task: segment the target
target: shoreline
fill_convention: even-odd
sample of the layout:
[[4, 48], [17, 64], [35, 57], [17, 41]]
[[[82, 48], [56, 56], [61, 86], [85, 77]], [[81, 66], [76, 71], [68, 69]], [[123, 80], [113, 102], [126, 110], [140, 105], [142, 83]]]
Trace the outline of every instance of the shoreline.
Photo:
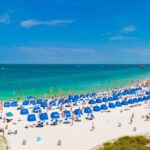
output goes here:
[[[82, 90], [82, 93], [79, 89], [80, 92], [79, 92], [72, 90], [72, 94], [70, 89], [70, 93], [69, 91], [63, 92], [66, 93], [62, 95], [58, 94], [58, 92], [51, 94], [43, 94], [35, 95], [35, 96], [31, 94], [33, 96], [37, 99], [44, 98], [45, 100], [48, 96], [48, 98], [52, 98], [53, 96], [53, 98], [66, 97], [70, 95], [73, 95], [86, 94], [94, 92], [96, 93], [106, 91], [111, 91], [115, 89], [126, 88], [132, 87], [133, 86], [137, 84], [138, 83], [142, 83], [147, 81], [148, 79], [149, 81], [149, 77], [145, 77], [145, 78], [140, 80], [136, 80], [135, 79], [134, 84], [128, 83], [129, 84], [118, 86], [120, 85], [116, 86], [113, 86], [115, 87], [104, 89], [106, 88], [91, 90], [86, 90], [83, 92]], [[17, 100], [17, 96], [16, 98], [11, 97], [13, 98], [6, 98], [0, 99], [0, 102], [8, 101], [12, 101]], [[27, 95], [23, 97], [22, 98], [21, 96], [19, 101], [22, 101], [26, 99], [28, 95]]]
[[[148, 100], [135, 104], [131, 104], [131, 105], [113, 108], [108, 108], [108, 111], [93, 112], [95, 118], [91, 120], [86, 120], [86, 114], [84, 113], [79, 122], [74, 122], [72, 125], [71, 121], [67, 124], [61, 122], [54, 126], [50, 124], [46, 125], [46, 121], [43, 128], [38, 128], [36, 127], [34, 122], [28, 122], [26, 116], [21, 116], [19, 110], [15, 109], [15, 107], [5, 108], [4, 109], [2, 114], [3, 118], [9, 110], [10, 113], [12, 111], [14, 115], [13, 117], [13, 121], [9, 123], [2, 123], [4, 127], [8, 124], [8, 129], [6, 129], [6, 134], [10, 132], [14, 133], [17, 129], [17, 134], [13, 134], [7, 135], [7, 139], [12, 150], [17, 150], [15, 149], [24, 150], [30, 150], [35, 149], [40, 150], [42, 149], [47, 150], [50, 148], [56, 150], [71, 150], [69, 149], [76, 150], [88, 150], [94, 147], [110, 140], [115, 139], [121, 136], [130, 135], [134, 135], [146, 133], [150, 133], [149, 124], [150, 120], [145, 121], [145, 115], [150, 113], [149, 109], [150, 107], [150, 101]], [[62, 109], [70, 110], [74, 110], [78, 108], [82, 108], [83, 109], [88, 106], [92, 108], [93, 106], [88, 103], [93, 98], [85, 98], [87, 99], [85, 104], [79, 104], [76, 106], [71, 105], [70, 107], [65, 107]], [[96, 97], [103, 97], [111, 95], [115, 89], [112, 90], [100, 92], [96, 90]], [[47, 110], [41, 109], [45, 112], [48, 112], [49, 117], [53, 111], [57, 111], [62, 112], [58, 109], [61, 107], [49, 109], [45, 109]], [[150, 87], [143, 86], [141, 91], [138, 92], [138, 94], [145, 94], [145, 91], [150, 91]], [[140, 82], [138, 86], [134, 85], [130, 86], [132, 88], [141, 87], [148, 80], [145, 80]], [[136, 97], [138, 95], [134, 94], [132, 95], [127, 95], [128, 99]], [[135, 116], [132, 123], [130, 125], [130, 120], [132, 113]], [[62, 143], [62, 146], [58, 146], [57, 143], [60, 139]], [[123, 88], [121, 89], [116, 89], [118, 91], [123, 91], [127, 88]], [[25, 108], [32, 110], [31, 106], [25, 106]], [[26, 141], [26, 145], [22, 145], [24, 138]], [[122, 102], [125, 97], [122, 98], [118, 100]], [[36, 141], [39, 137], [42, 141]], [[93, 125], [94, 122], [94, 130], [91, 130]], [[121, 123], [121, 127], [118, 126], [119, 123]], [[27, 124], [28, 128], [24, 128]], [[136, 126], [136, 131], [133, 130]], [[19, 105], [22, 104], [20, 100]], [[36, 116], [38, 117], [38, 113]], [[50, 120], [47, 122], [51, 122]], [[52, 99], [48, 100], [51, 101]], [[97, 104], [93, 105], [96, 106]], [[111, 94], [108, 93], [111, 92]]]

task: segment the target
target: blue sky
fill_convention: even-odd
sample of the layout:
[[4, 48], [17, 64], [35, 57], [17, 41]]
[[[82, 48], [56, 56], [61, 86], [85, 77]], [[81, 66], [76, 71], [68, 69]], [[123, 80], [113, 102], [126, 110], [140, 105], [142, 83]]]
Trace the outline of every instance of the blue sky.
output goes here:
[[89, 63], [104, 63], [150, 63], [150, 9], [150, 0], [74, 0], [1, 0], [0, 9], [0, 63], [23, 63], [27, 64], [36, 63], [41, 64], [48, 63], [52, 64], [61, 63]]

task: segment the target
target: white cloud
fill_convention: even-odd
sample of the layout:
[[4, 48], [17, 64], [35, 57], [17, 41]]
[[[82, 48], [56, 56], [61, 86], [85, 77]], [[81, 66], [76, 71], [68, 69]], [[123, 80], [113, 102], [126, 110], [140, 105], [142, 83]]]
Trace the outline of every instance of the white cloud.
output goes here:
[[125, 33], [125, 34], [134, 32], [138, 29], [133, 25], [128, 26], [124, 27], [121, 31], [121, 33]]
[[20, 26], [28, 28], [35, 26], [44, 25], [50, 26], [54, 26], [64, 24], [70, 24], [74, 22], [74, 20], [66, 20], [68, 19], [60, 20], [56, 20], [42, 21], [31, 19], [27, 20], [25, 20], [21, 22], [20, 21]]
[[109, 38], [109, 39], [113, 41], [124, 40], [134, 40], [138, 38], [136, 37], [127, 36], [121, 35], [116, 35]]
[[86, 48], [71, 48], [55, 47], [19, 47], [20, 50], [24, 53], [26, 53], [31, 54], [31, 53], [36, 55], [37, 54], [43, 54], [47, 55], [58, 54], [67, 54], [71, 53], [73, 54], [77, 54], [88, 53], [86, 52], [91, 53], [95, 51], [94, 49]]
[[0, 16], [0, 23], [9, 24], [10, 22], [10, 16], [6, 13]]

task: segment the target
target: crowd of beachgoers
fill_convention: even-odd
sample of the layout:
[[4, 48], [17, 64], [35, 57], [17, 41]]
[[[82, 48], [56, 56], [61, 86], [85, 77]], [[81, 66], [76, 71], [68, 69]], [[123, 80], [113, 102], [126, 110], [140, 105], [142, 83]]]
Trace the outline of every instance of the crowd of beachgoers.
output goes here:
[[[26, 100], [20, 101], [6, 101], [2, 102], [0, 106], [1, 110], [0, 122], [1, 122], [0, 128], [0, 132], [4, 134], [11, 135], [17, 135], [18, 133], [17, 126], [23, 129], [34, 128], [43, 128], [49, 126], [58, 126], [62, 124], [69, 124], [72, 126], [78, 122], [82, 122], [83, 119], [87, 120], [91, 120], [91, 131], [95, 131], [95, 125], [93, 120], [95, 119], [98, 113], [109, 113], [115, 109], [119, 109], [120, 113], [127, 111], [133, 108], [142, 106], [146, 103], [150, 104], [150, 87], [149, 82], [143, 81], [145, 82], [140, 82], [133, 86], [126, 88], [120, 87], [122, 88], [117, 88], [112, 90], [108, 90], [95, 92], [89, 94], [71, 95], [67, 97], [52, 98], [40, 99], [36, 99], [32, 96], [28, 96]], [[150, 121], [150, 111], [145, 114], [141, 117], [145, 121]], [[128, 123], [132, 124], [136, 115], [133, 112]], [[118, 127], [122, 126], [121, 122], [118, 122]], [[37, 141], [41, 141], [41, 137], [37, 137]], [[21, 144], [26, 144], [25, 138]], [[57, 143], [61, 145], [61, 140]], [[136, 127], [132, 130], [136, 131]]]

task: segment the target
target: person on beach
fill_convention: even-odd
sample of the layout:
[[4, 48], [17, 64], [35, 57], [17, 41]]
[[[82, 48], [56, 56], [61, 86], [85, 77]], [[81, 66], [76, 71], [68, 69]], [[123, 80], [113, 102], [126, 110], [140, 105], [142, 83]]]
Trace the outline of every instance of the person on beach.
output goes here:
[[92, 124], [92, 128], [89, 130], [94, 131], [95, 130], [95, 126], [93, 122]]

